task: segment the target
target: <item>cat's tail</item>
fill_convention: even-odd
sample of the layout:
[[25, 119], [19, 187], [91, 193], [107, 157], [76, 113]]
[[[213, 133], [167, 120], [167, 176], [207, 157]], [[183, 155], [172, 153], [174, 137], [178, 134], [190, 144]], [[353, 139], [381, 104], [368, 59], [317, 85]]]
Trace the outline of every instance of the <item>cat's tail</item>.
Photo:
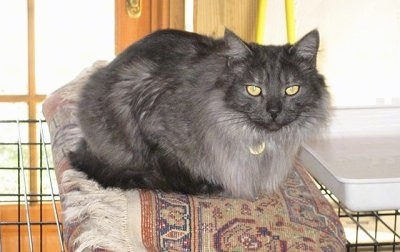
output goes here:
[[[82, 138], [79, 143], [77, 149], [68, 153], [70, 163], [73, 169], [86, 173], [89, 179], [92, 179], [96, 181], [102, 186], [106, 188], [109, 187], [117, 187], [123, 189], [136, 189], [140, 188], [145, 189], [153, 189], [157, 177], [148, 169], [145, 167], [135, 167], [135, 161], [125, 167], [114, 167], [110, 165], [104, 160], [94, 154], [90, 148], [86, 140]], [[159, 184], [162, 182], [158, 181], [156, 182]]]
[[96, 181], [106, 188], [109, 187], [118, 187], [124, 189], [130, 189], [143, 187], [145, 183], [143, 180], [141, 175], [136, 175], [131, 174], [133, 170], [128, 167], [122, 169], [118, 169], [118, 167], [111, 167], [107, 162], [102, 160], [93, 153], [90, 148], [85, 139], [82, 138], [79, 143], [78, 148], [74, 151], [69, 152], [68, 156], [71, 166], [75, 169], [83, 172], [87, 174], [88, 178]]

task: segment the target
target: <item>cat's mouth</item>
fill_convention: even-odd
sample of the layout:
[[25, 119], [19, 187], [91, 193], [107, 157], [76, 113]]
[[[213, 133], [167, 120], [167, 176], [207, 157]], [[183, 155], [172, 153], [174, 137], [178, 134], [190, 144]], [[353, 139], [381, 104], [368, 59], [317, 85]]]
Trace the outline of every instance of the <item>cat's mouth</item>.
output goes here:
[[270, 131], [277, 131], [281, 129], [284, 125], [278, 123], [274, 121], [274, 122], [269, 123], [263, 126], [265, 127]]
[[267, 122], [264, 126], [266, 129], [273, 132], [278, 131], [285, 127], [289, 125], [296, 120], [292, 118], [291, 119], [287, 118], [286, 119], [278, 120], [271, 120]]
[[292, 120], [254, 120], [253, 118], [252, 122], [256, 124], [260, 129], [262, 129], [266, 130], [270, 132], [275, 132], [280, 130], [294, 121]]
[[279, 130], [285, 125], [283, 125], [280, 123], [274, 122], [276, 121], [265, 122], [253, 121], [258, 127], [259, 128], [263, 130], [267, 130], [271, 132], [274, 132]]
[[271, 121], [263, 125], [268, 131], [275, 132], [280, 130], [286, 126], [292, 123], [294, 121], [280, 122], [275, 121]]

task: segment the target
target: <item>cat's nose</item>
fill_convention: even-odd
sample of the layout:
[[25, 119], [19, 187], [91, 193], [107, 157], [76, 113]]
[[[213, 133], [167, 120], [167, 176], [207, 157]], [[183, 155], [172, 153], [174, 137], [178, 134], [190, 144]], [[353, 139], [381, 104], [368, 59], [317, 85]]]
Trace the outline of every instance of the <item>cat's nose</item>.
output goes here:
[[273, 120], [275, 120], [281, 111], [280, 109], [271, 109], [267, 111], [270, 113], [270, 114]]
[[274, 121], [282, 110], [282, 104], [280, 100], [276, 99], [271, 99], [267, 104], [267, 111], [271, 116]]

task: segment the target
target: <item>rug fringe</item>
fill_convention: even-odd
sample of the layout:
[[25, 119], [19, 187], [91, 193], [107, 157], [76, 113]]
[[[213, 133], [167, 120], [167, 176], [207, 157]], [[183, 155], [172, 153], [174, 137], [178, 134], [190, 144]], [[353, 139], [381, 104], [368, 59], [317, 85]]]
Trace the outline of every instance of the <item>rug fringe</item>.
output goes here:
[[121, 190], [117, 189], [105, 189], [101, 187], [94, 181], [87, 179], [85, 174], [81, 172], [73, 170], [64, 171], [61, 185], [65, 193], [62, 200], [64, 222], [68, 225], [79, 225], [79, 230], [77, 235], [72, 235], [74, 240], [72, 245], [77, 249], [74, 251], [84, 251], [88, 248], [91, 249], [100, 248], [109, 251], [134, 251], [128, 235], [127, 218], [128, 214], [127, 210], [128, 200], [125, 193]]

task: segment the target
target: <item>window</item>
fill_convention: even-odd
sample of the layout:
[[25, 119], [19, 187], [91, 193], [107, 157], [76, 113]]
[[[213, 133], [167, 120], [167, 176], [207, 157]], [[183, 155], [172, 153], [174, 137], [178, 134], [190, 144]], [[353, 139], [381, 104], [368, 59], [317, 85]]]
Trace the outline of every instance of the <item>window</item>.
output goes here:
[[67, 1], [55, 0], [13, 0], [11, 1], [0, 1], [0, 31], [2, 39], [0, 45], [0, 196], [0, 250], [9, 250], [54, 251], [62, 251], [59, 204], [54, 196], [57, 192], [56, 179], [50, 166], [52, 165], [49, 136], [47, 132], [47, 127], [42, 120], [41, 107], [46, 95], [67, 83], [97, 60], [111, 60], [114, 56], [115, 45], [114, 32], [114, 1], [106, 0], [71, 0]]
[[[30, 184], [29, 188], [31, 193], [38, 193], [40, 173], [33, 168], [39, 167], [42, 161], [39, 147], [35, 143], [40, 143], [38, 121], [41, 117], [41, 105], [48, 94], [73, 79], [77, 74], [97, 60], [111, 60], [114, 56], [115, 45], [114, 32], [114, 1], [104, 0], [72, 0], [68, 1], [54, 0], [15, 0], [11, 1], [0, 1], [0, 32], [2, 36], [0, 51], [0, 142], [0, 202], [11, 202], [15, 200], [12, 196], [21, 184], [21, 175], [16, 171], [23, 156], [24, 165], [29, 171], [26, 179]], [[22, 158], [17, 148], [18, 134], [20, 134], [23, 147]]]

